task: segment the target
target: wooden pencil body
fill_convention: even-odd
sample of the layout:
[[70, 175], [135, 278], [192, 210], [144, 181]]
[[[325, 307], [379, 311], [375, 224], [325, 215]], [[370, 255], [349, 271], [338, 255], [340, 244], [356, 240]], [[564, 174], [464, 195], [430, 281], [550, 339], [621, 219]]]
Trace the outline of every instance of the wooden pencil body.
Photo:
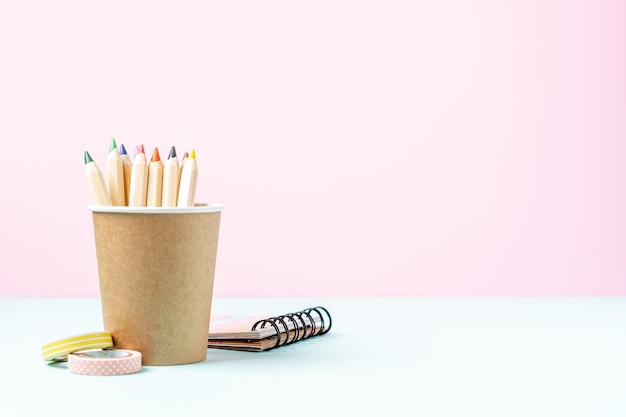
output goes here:
[[146, 205], [149, 207], [160, 207], [162, 204], [162, 196], [164, 165], [159, 159], [158, 161], [151, 161], [149, 165], [147, 191], [147, 198]]
[[147, 196], [148, 170], [148, 166], [145, 153], [141, 152], [136, 156], [132, 166], [131, 175], [131, 179], [129, 201], [129, 206], [146, 206]]
[[112, 205], [111, 200], [102, 173], [94, 162], [85, 164], [85, 175], [91, 197], [93, 204], [108, 206]]
[[195, 202], [195, 194], [198, 175], [197, 164], [195, 158], [187, 158], [181, 174], [180, 184], [177, 202], [177, 207], [192, 207]]
[[174, 157], [167, 160], [164, 167], [162, 197], [162, 207], [177, 207], [177, 202], [180, 172], [177, 158]]
[[122, 206], [126, 205], [125, 198], [123, 161], [120, 156], [117, 148], [116, 148], [110, 152], [107, 158], [107, 174], [108, 190], [112, 205], [117, 206]]
[[129, 156], [126, 154], [120, 156], [123, 164], [124, 184], [125, 205], [129, 206], [130, 188], [132, 168], [132, 163]]

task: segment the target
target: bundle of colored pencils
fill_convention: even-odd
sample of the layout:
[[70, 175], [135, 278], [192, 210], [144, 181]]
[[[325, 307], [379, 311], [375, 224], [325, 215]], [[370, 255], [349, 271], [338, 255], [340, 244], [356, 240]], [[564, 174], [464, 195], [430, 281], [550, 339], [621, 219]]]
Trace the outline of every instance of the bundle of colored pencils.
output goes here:
[[115, 139], [112, 139], [107, 159], [106, 170], [106, 183], [100, 170], [88, 152], [85, 150], [85, 174], [93, 204], [99, 205], [164, 207], [194, 207], [198, 171], [195, 152], [193, 148], [189, 154], [185, 153], [180, 164], [177, 157], [175, 147], [171, 147], [169, 155], [165, 164], [161, 161], [158, 148], [155, 148], [149, 163], [146, 157], [143, 145], [137, 147], [135, 158], [132, 162], [123, 144], [118, 148]]

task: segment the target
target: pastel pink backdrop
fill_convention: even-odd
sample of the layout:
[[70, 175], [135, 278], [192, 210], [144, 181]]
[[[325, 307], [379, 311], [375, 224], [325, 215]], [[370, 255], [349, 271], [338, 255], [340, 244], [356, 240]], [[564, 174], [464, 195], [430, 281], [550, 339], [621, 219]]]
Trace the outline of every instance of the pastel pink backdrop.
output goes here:
[[274, 2], [3, 2], [0, 7], [0, 134], [5, 149], [0, 168], [3, 219], [0, 296], [91, 296], [99, 293], [88, 195], [83, 176], [83, 152], [88, 149], [102, 169], [111, 137], [131, 149], [140, 143], [165, 155], [172, 144], [180, 151], [196, 148], [200, 170], [198, 201], [224, 203], [215, 289], [215, 296], [314, 295], [626, 295], [626, 162], [626, 3], [618, 1], [456, 1], [435, 2], [363, 1]]

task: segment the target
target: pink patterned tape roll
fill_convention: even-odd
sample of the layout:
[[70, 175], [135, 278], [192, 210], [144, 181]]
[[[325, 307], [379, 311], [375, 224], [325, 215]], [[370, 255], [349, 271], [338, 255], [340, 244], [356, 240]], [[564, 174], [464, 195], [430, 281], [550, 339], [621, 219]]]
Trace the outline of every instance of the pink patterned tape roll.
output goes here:
[[123, 375], [137, 372], [141, 370], [142, 358], [141, 353], [136, 351], [119, 349], [113, 350], [89, 350], [72, 353], [68, 355], [68, 371], [76, 374], [102, 376], [115, 375]]

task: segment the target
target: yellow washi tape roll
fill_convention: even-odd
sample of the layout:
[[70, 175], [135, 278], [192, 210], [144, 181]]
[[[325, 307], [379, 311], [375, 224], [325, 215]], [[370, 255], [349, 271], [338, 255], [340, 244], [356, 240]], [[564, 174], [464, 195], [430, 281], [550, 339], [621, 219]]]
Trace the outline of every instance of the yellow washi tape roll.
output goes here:
[[130, 374], [140, 371], [142, 366], [142, 357], [141, 353], [133, 350], [115, 349], [113, 350], [92, 350], [75, 352], [68, 354], [68, 371], [76, 374], [101, 376]]
[[113, 347], [112, 335], [108, 332], [97, 332], [95, 333], [91, 333], [79, 335], [62, 339], [42, 346], [42, 353], [44, 361], [57, 361], [66, 359], [67, 355], [73, 352], [91, 349], [108, 349]]

